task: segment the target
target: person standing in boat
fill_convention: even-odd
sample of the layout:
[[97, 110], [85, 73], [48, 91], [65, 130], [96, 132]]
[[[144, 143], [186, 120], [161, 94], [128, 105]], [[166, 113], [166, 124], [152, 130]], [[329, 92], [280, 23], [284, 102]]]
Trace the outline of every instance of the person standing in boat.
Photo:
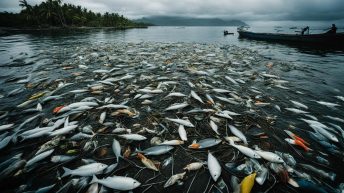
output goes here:
[[337, 28], [335, 24], [332, 24], [332, 26], [329, 31], [326, 32], [326, 34], [336, 34]]
[[304, 34], [307, 30], [307, 34], [309, 34], [309, 26], [308, 26], [304, 28], [303, 28], [301, 32], [301, 35], [305, 35]]

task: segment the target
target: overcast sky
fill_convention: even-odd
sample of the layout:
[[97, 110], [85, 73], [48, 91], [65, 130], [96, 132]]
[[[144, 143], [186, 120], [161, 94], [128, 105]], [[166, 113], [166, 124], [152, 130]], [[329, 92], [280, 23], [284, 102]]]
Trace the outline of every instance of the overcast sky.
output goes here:
[[[158, 15], [188, 16], [203, 17], [213, 17], [239, 19], [247, 21], [250, 20], [335, 20], [344, 18], [344, 0], [62, 0], [66, 3], [72, 3], [76, 5], [81, 5], [96, 12], [116, 12], [130, 18], [139, 18], [143, 16]], [[0, 11], [19, 12], [20, 8], [17, 0], [0, 0]], [[26, 0], [32, 5], [40, 2], [43, 0]]]

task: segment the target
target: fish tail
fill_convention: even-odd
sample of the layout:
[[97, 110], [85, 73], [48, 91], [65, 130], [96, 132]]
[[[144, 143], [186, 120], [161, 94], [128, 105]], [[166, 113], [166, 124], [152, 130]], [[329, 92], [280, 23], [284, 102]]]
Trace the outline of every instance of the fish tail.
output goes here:
[[233, 140], [231, 139], [229, 139], [229, 142], [231, 146], [234, 146], [235, 145]]
[[95, 183], [97, 183], [99, 181], [97, 177], [94, 175], [93, 176], [93, 177], [90, 183], [90, 184]]
[[72, 170], [67, 168], [63, 167], [63, 169], [65, 173], [61, 176], [62, 178], [71, 174]]
[[288, 183], [294, 187], [299, 188], [297, 187], [301, 187], [299, 185], [294, 179], [290, 178], [288, 179]]

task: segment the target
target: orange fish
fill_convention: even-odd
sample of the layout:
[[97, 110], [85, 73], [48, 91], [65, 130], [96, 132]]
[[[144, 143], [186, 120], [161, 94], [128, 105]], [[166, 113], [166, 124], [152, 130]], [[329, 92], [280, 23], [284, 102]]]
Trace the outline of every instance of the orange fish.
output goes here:
[[146, 167], [155, 171], [159, 171], [157, 167], [153, 161], [147, 158], [143, 155], [140, 153], [139, 154], [138, 152], [137, 157], [141, 159], [141, 161]]
[[53, 113], [57, 113], [65, 106], [59, 106], [55, 108], [54, 107]]
[[287, 138], [284, 140], [291, 144], [296, 145], [301, 147], [306, 151], [313, 150], [308, 147], [301, 141], [297, 139], [293, 139]]
[[195, 143], [194, 143], [190, 145], [189, 144], [188, 148], [193, 149], [199, 149], [200, 145], [201, 144]]
[[295, 134], [290, 131], [286, 130], [284, 130], [289, 136], [295, 140], [298, 140], [302, 142], [304, 144], [309, 145], [311, 145], [299, 136]]

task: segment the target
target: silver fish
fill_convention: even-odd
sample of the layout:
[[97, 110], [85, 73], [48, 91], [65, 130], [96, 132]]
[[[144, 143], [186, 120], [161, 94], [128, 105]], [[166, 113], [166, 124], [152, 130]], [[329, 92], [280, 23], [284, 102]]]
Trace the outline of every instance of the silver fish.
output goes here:
[[109, 177], [102, 179], [98, 179], [94, 174], [91, 182], [89, 183], [98, 183], [103, 185], [109, 188], [117, 190], [124, 191], [132, 190], [140, 186], [141, 184], [141, 183], [134, 179], [129, 177], [119, 176], [115, 176]]
[[102, 173], [103, 170], [108, 167], [107, 165], [100, 163], [92, 163], [90, 164], [81, 166], [74, 170], [69, 169], [64, 167], [63, 168], [65, 172], [61, 177], [64, 177], [69, 175], [76, 176], [91, 176], [93, 175]]
[[164, 118], [168, 120], [179, 124], [182, 125], [189, 127], [194, 127], [194, 126], [191, 122], [187, 120], [179, 119], [166, 118]]

